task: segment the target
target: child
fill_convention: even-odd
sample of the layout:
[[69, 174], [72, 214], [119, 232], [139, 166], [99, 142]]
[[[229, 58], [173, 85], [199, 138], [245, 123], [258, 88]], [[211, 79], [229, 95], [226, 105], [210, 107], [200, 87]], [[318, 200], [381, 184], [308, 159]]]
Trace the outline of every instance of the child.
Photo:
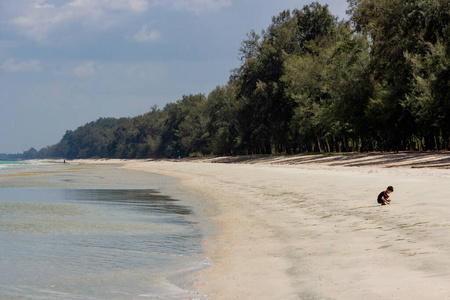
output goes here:
[[382, 192], [378, 195], [377, 202], [383, 205], [391, 204], [390, 203], [389, 194], [394, 191], [393, 187], [392, 186], [388, 186], [386, 190]]

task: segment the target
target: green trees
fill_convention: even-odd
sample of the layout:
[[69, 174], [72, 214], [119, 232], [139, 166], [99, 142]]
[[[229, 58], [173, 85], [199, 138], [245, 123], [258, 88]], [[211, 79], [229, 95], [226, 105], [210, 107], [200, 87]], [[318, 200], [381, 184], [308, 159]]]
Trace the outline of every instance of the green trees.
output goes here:
[[287, 60], [285, 74], [282, 79], [287, 83], [289, 92], [298, 104], [296, 111], [294, 126], [297, 130], [297, 140], [301, 141], [300, 148], [304, 151], [346, 151], [359, 150], [360, 141], [367, 141], [367, 121], [365, 113], [369, 99], [372, 93], [371, 79], [367, 71], [367, 66], [369, 61], [367, 40], [361, 36], [352, 34], [349, 23], [341, 22], [336, 24], [332, 33], [309, 42], [309, 51], [302, 55], [292, 56]]
[[34, 148], [30, 148], [30, 149], [24, 152], [23, 151], [22, 158], [25, 159], [34, 159], [38, 158], [38, 151]]
[[327, 7], [314, 3], [300, 10], [284, 11], [277, 17], [273, 17], [271, 26], [259, 36], [253, 32], [249, 35], [249, 39], [243, 43], [241, 50], [243, 61], [241, 67], [234, 72], [233, 83], [237, 85], [238, 117], [242, 139], [242, 149], [247, 153], [264, 153], [285, 152], [290, 153], [298, 151], [298, 139], [295, 138], [298, 132], [292, 122], [299, 104], [297, 95], [293, 95], [290, 86], [295, 83], [290, 80], [282, 80], [283, 76], [289, 76], [286, 71], [294, 57], [302, 57], [313, 54], [315, 47], [319, 47], [333, 34], [335, 22]]
[[112, 140], [113, 130], [117, 127], [119, 120], [112, 118], [101, 118], [96, 121], [87, 124], [78, 128], [74, 131], [67, 131], [60, 143], [50, 148], [44, 148], [39, 151], [41, 157], [63, 157], [71, 159], [75, 158], [108, 157], [108, 151], [107, 147], [110, 141]]
[[427, 1], [411, 0], [379, 1], [369, 0], [367, 1], [350, 1], [352, 15], [352, 19], [358, 31], [370, 37], [371, 45], [371, 69], [376, 79], [379, 90], [378, 99], [380, 110], [384, 117], [378, 134], [385, 137], [389, 146], [399, 150], [407, 148], [412, 150], [433, 149], [439, 149], [448, 143], [449, 132], [448, 127], [448, 93], [442, 94], [443, 90], [449, 91], [449, 34], [450, 2], [446, 0], [437, 0]]
[[210, 152], [216, 155], [233, 155], [239, 153], [241, 140], [238, 134], [238, 123], [236, 117], [237, 114], [236, 89], [232, 84], [225, 86], [219, 86], [209, 94], [207, 101], [205, 104], [205, 115], [207, 119], [206, 127], [210, 141]]
[[241, 126], [242, 139], [248, 153], [286, 153], [310, 151], [349, 151], [369, 148], [369, 139], [367, 128], [366, 108], [373, 91], [372, 79], [369, 73], [369, 44], [366, 36], [354, 33], [347, 22], [339, 22], [328, 12], [328, 7], [315, 3], [306, 6], [301, 10], [285, 11], [273, 19], [273, 23], [260, 37], [252, 32], [241, 50], [244, 61], [233, 77], [238, 87], [237, 101], [241, 104], [238, 119]]
[[209, 135], [206, 129], [205, 103], [206, 99], [204, 95], [199, 94], [197, 95], [182, 96], [184, 97], [175, 103], [168, 104], [165, 109], [168, 113], [165, 123], [166, 129], [163, 135], [163, 142], [166, 146], [165, 152], [166, 156], [174, 157], [183, 156], [188, 156], [196, 152], [204, 155], [209, 153]]
[[185, 96], [175, 103], [170, 103], [162, 111], [153, 106], [151, 111], [143, 115], [132, 118], [123, 118], [119, 119], [109, 118], [101, 118], [97, 121], [88, 123], [72, 131], [67, 131], [60, 143], [49, 148], [42, 149], [38, 154], [42, 157], [50, 155], [54, 157], [62, 157], [71, 159], [96, 157], [105, 158], [136, 158], [189, 156], [196, 152], [202, 156], [210, 153], [209, 148], [211, 144], [210, 137], [207, 127], [206, 97], [202, 94]]
[[330, 14], [328, 7], [313, 3], [292, 11], [287, 10], [272, 18], [272, 24], [259, 34], [252, 30], [243, 42], [240, 51], [240, 66], [233, 71], [227, 85], [217, 87], [208, 95], [186, 95], [176, 102], [167, 104], [162, 110], [152, 106], [151, 111], [135, 118], [100, 119], [66, 133], [60, 143], [37, 151], [32, 149], [24, 153], [24, 157], [53, 157], [76, 158], [99, 157], [124, 158], [171, 157], [199, 155], [225, 155], [350, 151], [432, 150], [450, 148], [450, 0], [349, 0], [350, 21], [339, 21]]

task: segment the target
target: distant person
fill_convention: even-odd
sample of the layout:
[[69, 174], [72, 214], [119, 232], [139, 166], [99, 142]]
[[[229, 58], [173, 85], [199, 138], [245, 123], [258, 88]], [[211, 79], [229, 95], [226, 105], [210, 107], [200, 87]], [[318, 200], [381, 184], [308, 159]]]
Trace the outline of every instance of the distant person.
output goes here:
[[391, 200], [389, 198], [389, 194], [393, 192], [394, 190], [392, 186], [388, 186], [386, 190], [381, 192], [378, 196], [377, 201], [379, 204], [384, 205], [390, 204]]

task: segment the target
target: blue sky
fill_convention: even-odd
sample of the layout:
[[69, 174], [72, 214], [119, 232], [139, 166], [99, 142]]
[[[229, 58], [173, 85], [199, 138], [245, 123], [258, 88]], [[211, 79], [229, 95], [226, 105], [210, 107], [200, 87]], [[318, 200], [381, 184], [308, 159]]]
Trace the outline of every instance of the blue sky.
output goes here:
[[[37, 149], [57, 143], [67, 130], [71, 130], [102, 117], [132, 117], [148, 112], [153, 105], [163, 108], [167, 103], [177, 101], [185, 94], [208, 93], [218, 85], [226, 84], [232, 69], [239, 66], [238, 53], [241, 43], [252, 29], [259, 32], [270, 25], [271, 17], [286, 9], [301, 8], [313, 1], [269, 0], [0, 0], [0, 153], [18, 153], [33, 147]], [[347, 0], [317, 1], [322, 4], [328, 4], [332, 14], [340, 18], [346, 18]]]

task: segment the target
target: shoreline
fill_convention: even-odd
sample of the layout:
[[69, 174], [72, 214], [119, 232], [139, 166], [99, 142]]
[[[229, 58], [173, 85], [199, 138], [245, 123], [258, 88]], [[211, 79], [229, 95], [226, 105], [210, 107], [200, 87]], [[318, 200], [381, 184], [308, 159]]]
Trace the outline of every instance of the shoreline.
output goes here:
[[[208, 203], [199, 204], [202, 210], [200, 220], [205, 221], [205, 213], [208, 220], [214, 224], [215, 230], [211, 231], [206, 228], [207, 233], [204, 243], [205, 256], [213, 265], [196, 273], [198, 278], [194, 285], [194, 289], [202, 295], [207, 295], [209, 299], [287, 299], [293, 292], [288, 277], [283, 270], [290, 267], [282, 257], [282, 250], [277, 243], [273, 243], [269, 238], [260, 240], [259, 236], [265, 234], [263, 224], [246, 216], [247, 213], [236, 210], [233, 203], [225, 204], [223, 200], [240, 199], [238, 195], [229, 190], [217, 192], [217, 186], [212, 184], [210, 176], [198, 173], [192, 174], [190, 168], [201, 164], [185, 162], [181, 164], [188, 165], [188, 171], [178, 168], [180, 162], [134, 162], [125, 163], [124, 168], [155, 173], [180, 179], [181, 188], [198, 191], [202, 199]], [[252, 246], [248, 247], [248, 234], [246, 230], [251, 227], [250, 233], [259, 237], [252, 242]], [[265, 278], [267, 273], [272, 275], [269, 283]], [[280, 253], [275, 256], [268, 253]], [[259, 284], [264, 281], [264, 285]]]
[[[196, 278], [195, 273], [210, 264], [199, 255], [203, 253], [202, 244], [204, 238], [195, 218], [197, 214], [188, 193], [175, 187], [179, 181], [175, 178], [119, 168], [122, 164], [98, 164], [87, 161], [71, 165], [41, 164], [27, 165], [7, 169], [7, 176], [0, 175], [2, 237], [6, 243], [4, 249], [3, 277], [6, 281], [0, 294], [7, 298], [48, 297], [58, 294], [70, 299], [85, 298], [124, 299], [153, 298], [163, 294], [175, 299], [206, 299], [190, 288]], [[33, 264], [24, 251], [14, 252], [15, 245], [34, 245], [37, 253], [29, 251], [34, 259]], [[50, 241], [56, 250], [49, 249], [40, 254], [39, 249], [45, 248], [47, 244], [40, 244], [40, 239], [44, 243]], [[67, 256], [67, 269], [58, 267], [65, 262], [64, 249], [68, 249]], [[38, 267], [27, 273], [27, 266], [34, 264]], [[32, 274], [42, 273], [45, 283]], [[48, 274], [47, 269], [52, 270], [56, 277]], [[11, 273], [11, 281], [6, 280], [8, 273]], [[18, 264], [18, 268], [13, 268], [14, 263]]]
[[[450, 209], [448, 202], [450, 195], [448, 161], [450, 154], [444, 154], [415, 155], [408, 157], [391, 154], [387, 156], [357, 155], [350, 157], [308, 157], [309, 163], [298, 159], [305, 157], [262, 157], [224, 163], [228, 158], [210, 158], [171, 160], [118, 160], [110, 161], [86, 160], [79, 163], [121, 163], [122, 167], [179, 178], [181, 185], [208, 197], [202, 199], [217, 209], [216, 213], [205, 216], [217, 226], [217, 232], [204, 240], [205, 256], [213, 263], [211, 267], [198, 272], [194, 289], [212, 299], [375, 299], [383, 298], [440, 299], [450, 297], [450, 289], [447, 284], [450, 279], [450, 224], [447, 220]], [[393, 205], [382, 207], [376, 204], [376, 195], [388, 185], [394, 185]], [[431, 167], [421, 167], [424, 163]]]

